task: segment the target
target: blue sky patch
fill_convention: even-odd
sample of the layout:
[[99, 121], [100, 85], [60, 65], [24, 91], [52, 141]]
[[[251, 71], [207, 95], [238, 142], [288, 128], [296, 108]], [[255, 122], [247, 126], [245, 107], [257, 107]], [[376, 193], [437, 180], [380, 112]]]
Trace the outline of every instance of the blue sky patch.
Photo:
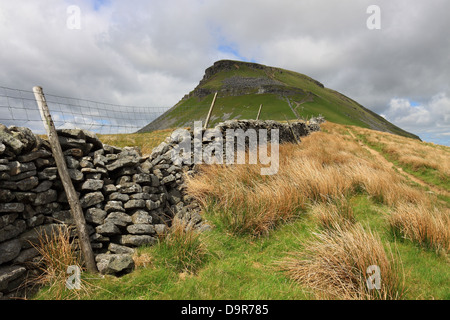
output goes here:
[[230, 54], [234, 55], [237, 59], [241, 61], [252, 62], [257, 62], [253, 59], [250, 59], [241, 55], [239, 51], [236, 47], [236, 46], [225, 44], [221, 44], [223, 45], [219, 45], [217, 48], [221, 53]]
[[410, 105], [413, 107], [417, 107], [421, 105], [420, 103], [412, 100], [409, 100]]
[[430, 133], [424, 132], [426, 133], [421, 133], [420, 136], [421, 139], [426, 142], [430, 142], [441, 145], [448, 146], [450, 147], [450, 140], [447, 136], [437, 133]]
[[95, 11], [101, 10], [100, 9], [100, 8], [109, 4], [110, 2], [110, 0], [91, 0], [92, 2], [93, 7]]

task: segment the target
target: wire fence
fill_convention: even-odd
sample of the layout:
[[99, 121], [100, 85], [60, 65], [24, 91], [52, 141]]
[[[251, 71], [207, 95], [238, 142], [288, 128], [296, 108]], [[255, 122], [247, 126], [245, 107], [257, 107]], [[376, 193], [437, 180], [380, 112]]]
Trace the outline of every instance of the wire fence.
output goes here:
[[[211, 102], [201, 103], [191, 104], [184, 104], [182, 103], [171, 109], [169, 113], [162, 116], [154, 122], [143, 128], [143, 131], [150, 131], [168, 128], [179, 128], [192, 127], [195, 121], [200, 121], [205, 122], [209, 111], [211, 107]], [[210, 127], [212, 127], [219, 122], [231, 119], [232, 117], [232, 113], [227, 113], [222, 110], [223, 108], [220, 103], [216, 103], [216, 106], [213, 111], [211, 116]]]
[[[127, 134], [139, 132], [145, 132], [167, 128], [192, 127], [195, 121], [204, 121], [211, 107], [212, 97], [192, 105], [184, 103], [178, 105], [165, 114], [163, 114], [171, 108], [127, 106], [76, 98], [65, 97], [49, 94], [44, 91], [46, 101], [56, 128], [61, 129], [77, 128], [92, 131], [98, 134]], [[45, 130], [33, 91], [14, 89], [0, 86], [0, 123], [7, 126], [29, 127], [35, 134], [45, 134]], [[261, 101], [249, 105], [229, 106], [219, 99], [212, 113], [209, 125], [213, 126], [219, 122], [234, 119], [252, 119], [259, 118]], [[299, 115], [295, 111], [287, 98], [287, 103], [263, 110], [261, 120], [273, 119], [282, 120], [286, 118], [298, 119]]]
[[[58, 96], [45, 93], [46, 100], [54, 122], [57, 129], [73, 128], [77, 128], [89, 130], [99, 134], [133, 133], [145, 126], [164, 113], [169, 108], [153, 107], [147, 107], [125, 106], [82, 99]], [[37, 134], [44, 134], [45, 130], [33, 91], [29, 91], [4, 87], [0, 87], [0, 123], [9, 126], [27, 127]]]

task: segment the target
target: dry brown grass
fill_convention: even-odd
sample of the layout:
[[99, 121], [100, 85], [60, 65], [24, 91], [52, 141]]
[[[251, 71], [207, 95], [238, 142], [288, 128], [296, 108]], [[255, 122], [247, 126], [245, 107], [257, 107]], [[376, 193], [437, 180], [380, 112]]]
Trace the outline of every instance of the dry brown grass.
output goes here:
[[414, 139], [398, 136], [391, 134], [352, 126], [351, 129], [355, 131], [359, 134], [363, 134], [370, 143], [381, 144], [384, 153], [389, 155], [403, 165], [410, 166], [412, 170], [416, 171], [422, 168], [429, 168], [437, 170], [440, 174], [442, 179], [450, 179], [450, 148], [445, 146], [439, 146], [434, 144], [421, 142]]
[[[301, 144], [280, 144], [280, 162], [278, 174], [270, 176], [260, 176], [261, 165], [204, 165], [200, 167], [200, 174], [188, 180], [188, 192], [206, 207], [212, 203], [232, 230], [236, 232], [252, 233], [258, 235], [265, 233], [278, 224], [296, 216], [311, 203], [322, 202], [348, 195], [365, 192], [377, 201], [391, 206], [400, 202], [427, 203], [431, 201], [425, 193], [409, 186], [401, 175], [389, 167], [378, 162], [351, 137], [335, 133], [318, 132], [303, 139]], [[334, 129], [329, 124], [327, 129]]]
[[437, 252], [446, 255], [450, 252], [450, 209], [446, 208], [442, 209], [432, 208], [428, 205], [421, 204], [415, 205], [407, 203], [400, 203], [389, 217], [389, 223], [393, 232], [401, 237], [405, 238], [417, 243], [422, 246], [434, 249]]
[[343, 196], [337, 199], [331, 200], [327, 203], [319, 203], [313, 206], [311, 211], [313, 215], [317, 220], [319, 226], [325, 230], [333, 230], [341, 228], [346, 229], [352, 227], [356, 223], [356, 219], [354, 213], [353, 208], [347, 198]]
[[285, 221], [297, 214], [299, 210], [305, 208], [306, 201], [294, 186], [285, 183], [280, 179], [269, 176], [261, 176], [258, 165], [251, 166], [241, 165], [229, 167], [215, 165], [213, 166], [203, 166], [198, 177], [188, 179], [189, 194], [195, 197], [204, 207], [208, 207], [212, 201], [217, 206], [219, 215], [231, 231], [238, 233], [251, 233], [257, 235], [265, 233], [281, 221]]
[[38, 266], [40, 270], [39, 276], [33, 278], [29, 280], [32, 285], [42, 285], [47, 287], [47, 294], [56, 300], [69, 299], [81, 299], [89, 294], [91, 287], [89, 283], [82, 279], [80, 283], [81, 289], [68, 289], [66, 285], [66, 281], [70, 275], [67, 272], [69, 266], [76, 266], [79, 270], [83, 270], [83, 265], [80, 252], [76, 250], [76, 245], [71, 238], [71, 229], [65, 225], [61, 225], [48, 236], [46, 233], [40, 234], [38, 244], [33, 245], [37, 250], [42, 258]]
[[156, 147], [168, 137], [175, 129], [165, 129], [147, 133], [123, 134], [103, 135], [99, 135], [99, 138], [103, 143], [119, 147], [136, 146], [140, 148], [142, 154], [145, 155], [151, 154], [152, 150]]
[[[373, 299], [381, 299], [386, 300], [401, 299], [404, 295], [404, 282], [401, 264], [394, 256], [390, 248], [386, 251], [378, 235], [366, 230], [358, 223], [348, 228], [339, 228], [337, 224], [334, 229], [314, 234], [314, 238], [304, 245], [302, 250], [292, 253], [290, 257], [280, 262], [279, 266], [286, 272], [289, 277], [300, 284], [312, 289], [315, 296], [320, 299], [360, 300]], [[370, 274], [366, 272], [369, 266], [379, 266], [381, 278], [381, 287], [377, 289], [370, 289], [366, 282]]]
[[146, 268], [151, 267], [153, 264], [153, 257], [149, 254], [145, 252], [139, 252], [136, 250], [132, 257], [136, 268], [141, 268], [139, 267]]

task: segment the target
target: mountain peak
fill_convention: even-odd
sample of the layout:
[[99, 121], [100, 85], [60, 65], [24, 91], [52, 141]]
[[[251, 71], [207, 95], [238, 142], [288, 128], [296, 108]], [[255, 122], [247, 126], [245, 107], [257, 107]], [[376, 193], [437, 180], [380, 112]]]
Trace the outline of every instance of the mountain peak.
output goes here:
[[141, 132], [177, 127], [184, 127], [191, 126], [196, 121], [205, 119], [215, 93], [218, 92], [216, 103], [210, 122], [212, 126], [219, 122], [231, 119], [255, 119], [260, 105], [263, 105], [261, 120], [307, 119], [321, 115], [328, 121], [346, 125], [353, 125], [396, 134], [417, 139], [418, 137], [397, 127], [379, 115], [364, 107], [350, 98], [338, 92], [325, 87], [322, 83], [304, 74], [280, 68], [268, 66], [259, 63], [229, 60], [219, 60], [205, 70], [205, 74], [196, 88], [186, 95], [173, 107], [164, 114], [142, 129]]
[[[201, 86], [205, 83], [215, 75], [221, 72], [227, 72], [234, 71], [244, 73], [241, 69], [247, 70], [260, 71], [265, 71], [266, 77], [270, 78], [272, 74], [276, 71], [282, 72], [284, 71], [289, 72], [288, 70], [284, 70], [280, 68], [276, 68], [253, 62], [249, 62], [233, 60], [218, 60], [211, 66], [206, 69], [203, 79], [200, 81], [199, 86]], [[318, 81], [304, 75], [301, 75], [314, 83], [324, 89], [324, 85]]]
[[239, 61], [231, 60], [219, 60], [205, 70], [205, 74], [201, 82], [201, 83], [204, 82], [208, 81], [211, 77], [220, 72], [223, 71], [238, 70], [243, 66], [253, 69], [257, 69], [262, 70], [267, 67], [261, 64], [256, 63]]

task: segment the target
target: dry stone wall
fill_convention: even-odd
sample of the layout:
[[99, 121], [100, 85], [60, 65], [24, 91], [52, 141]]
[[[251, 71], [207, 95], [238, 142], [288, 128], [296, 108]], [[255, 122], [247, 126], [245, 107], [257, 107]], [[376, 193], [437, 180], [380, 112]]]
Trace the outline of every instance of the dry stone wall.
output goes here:
[[[98, 268], [101, 273], [119, 275], [131, 271], [135, 265], [131, 257], [135, 247], [155, 244], [159, 236], [163, 236], [175, 218], [184, 220], [190, 226], [202, 231], [208, 228], [199, 213], [199, 207], [186, 192], [185, 176], [195, 174], [195, 164], [173, 161], [171, 151], [179, 142], [176, 135], [168, 138], [148, 156], [142, 156], [139, 149], [131, 147], [120, 148], [104, 144], [92, 132], [76, 129], [58, 130], [59, 139], [71, 177], [83, 208]], [[0, 124], [0, 298], [17, 296], [19, 286], [29, 274], [35, 272], [34, 268], [41, 258], [33, 245], [38, 243], [39, 235], [53, 234], [59, 225], [73, 225], [70, 209], [48, 142], [33, 134], [30, 129], [21, 127], [6, 127]], [[272, 121], [239, 120], [221, 123], [215, 127], [223, 133], [228, 129], [261, 129], [280, 129], [280, 142], [291, 142], [321, 128], [317, 123], [309, 125], [298, 121], [290, 126]], [[203, 146], [212, 142], [203, 138]]]

